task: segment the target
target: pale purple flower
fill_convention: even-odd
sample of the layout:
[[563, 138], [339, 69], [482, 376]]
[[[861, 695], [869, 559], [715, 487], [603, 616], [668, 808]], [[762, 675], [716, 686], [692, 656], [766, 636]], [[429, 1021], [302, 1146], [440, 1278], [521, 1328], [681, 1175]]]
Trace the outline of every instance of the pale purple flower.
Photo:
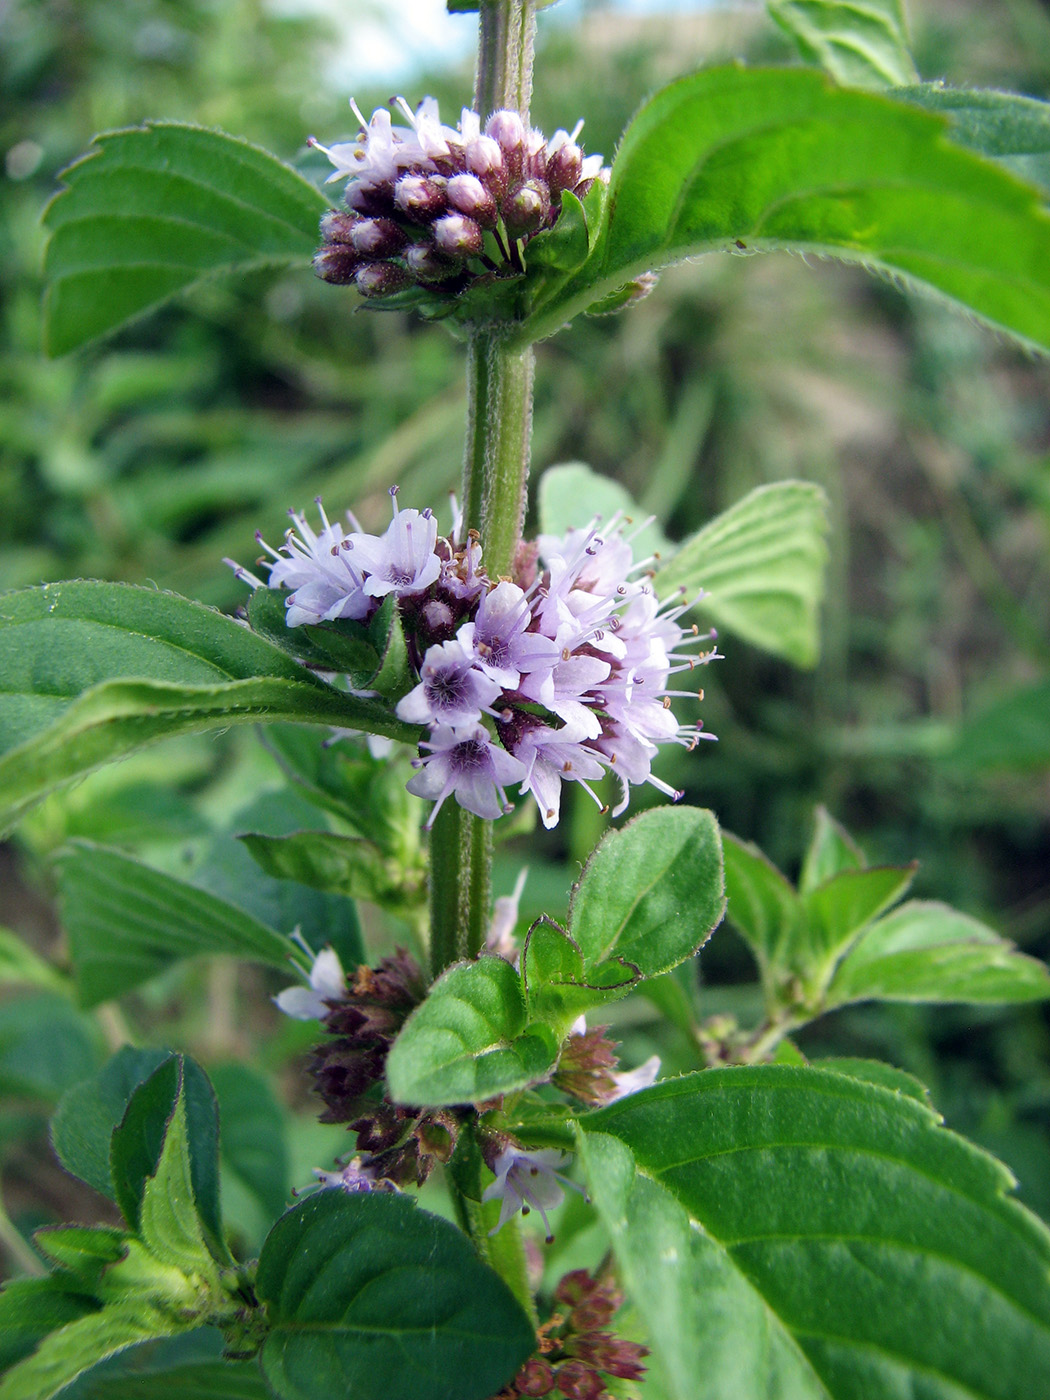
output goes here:
[[510, 581], [503, 580], [481, 597], [473, 622], [464, 624], [457, 635], [460, 641], [472, 648], [478, 668], [504, 688], [513, 689], [519, 685], [522, 674], [549, 669], [557, 660], [559, 653], [553, 640], [527, 630], [533, 618], [525, 592]]
[[553, 1239], [547, 1212], [559, 1206], [564, 1199], [563, 1185], [585, 1194], [583, 1188], [555, 1170], [569, 1163], [569, 1155], [558, 1150], [544, 1149], [530, 1152], [510, 1144], [497, 1155], [493, 1168], [496, 1179], [483, 1192], [482, 1201], [498, 1199], [502, 1202], [498, 1223], [490, 1233], [495, 1235], [519, 1210], [525, 1215], [535, 1208], [543, 1219], [549, 1244]]
[[430, 751], [426, 757], [414, 761], [422, 769], [407, 785], [409, 792], [436, 802], [426, 826], [431, 826], [443, 802], [453, 793], [460, 806], [482, 818], [494, 819], [512, 809], [504, 791], [506, 785], [522, 780], [525, 771], [522, 763], [493, 741], [487, 730], [480, 725], [456, 727], [438, 723], [433, 730], [431, 740], [420, 745]]
[[307, 987], [299, 985], [287, 988], [273, 998], [276, 1005], [285, 1014], [297, 1020], [322, 1020], [329, 1014], [330, 1008], [326, 1005], [326, 1001], [342, 999], [346, 991], [346, 978], [338, 956], [329, 946], [315, 956], [309, 974]]
[[392, 488], [393, 519], [382, 537], [359, 533], [349, 536], [355, 564], [364, 576], [364, 591], [370, 598], [383, 597], [392, 592], [401, 597], [423, 591], [436, 581], [441, 571], [441, 561], [435, 550], [437, 539], [437, 523], [431, 510], [397, 509], [396, 488]]
[[338, 1171], [327, 1171], [317, 1168], [311, 1169], [321, 1189], [339, 1189], [351, 1194], [374, 1191], [379, 1187], [374, 1169], [364, 1165], [360, 1156], [356, 1156]]
[[272, 559], [259, 561], [269, 570], [269, 587], [285, 587], [291, 590], [286, 602], [288, 627], [343, 618], [358, 620], [365, 618], [375, 605], [364, 591], [362, 575], [352, 557], [350, 538], [339, 523], [328, 521], [319, 497], [316, 502], [322, 521], [322, 530], [315, 532], [302, 514], [290, 512], [294, 527], [287, 532], [284, 544], [276, 551], [258, 533], [256, 538]]
[[513, 753], [525, 764], [526, 772], [520, 793], [530, 792], [536, 800], [544, 827], [549, 829], [556, 825], [560, 814], [561, 787], [564, 781], [578, 781], [601, 808], [603, 804], [588, 784], [604, 775], [603, 763], [583, 741], [592, 737], [589, 726], [570, 723], [557, 730], [538, 720], [525, 728], [513, 744]]
[[630, 1071], [614, 1071], [611, 1076], [616, 1086], [615, 1090], [605, 1103], [611, 1103], [652, 1086], [656, 1081], [662, 1061], [659, 1056], [653, 1055], [634, 1070]]
[[427, 648], [420, 670], [421, 682], [397, 703], [397, 716], [409, 723], [422, 724], [440, 723], [458, 726], [480, 721], [482, 711], [489, 712], [493, 700], [500, 694], [502, 686], [475, 668], [472, 652], [458, 640]]
[[486, 936], [484, 951], [501, 957], [517, 966], [520, 951], [514, 936], [514, 931], [518, 923], [520, 900], [527, 877], [527, 867], [522, 867], [510, 895], [498, 896], [493, 903], [493, 910]]

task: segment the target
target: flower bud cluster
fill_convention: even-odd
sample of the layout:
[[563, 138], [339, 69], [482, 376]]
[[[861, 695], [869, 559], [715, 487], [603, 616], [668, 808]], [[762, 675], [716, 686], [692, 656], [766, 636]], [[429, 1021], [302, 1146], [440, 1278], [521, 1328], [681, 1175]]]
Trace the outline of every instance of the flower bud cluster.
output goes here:
[[637, 1381], [647, 1369], [640, 1363], [648, 1353], [646, 1346], [619, 1338], [607, 1330], [624, 1297], [611, 1281], [594, 1278], [583, 1268], [564, 1275], [555, 1292], [556, 1308], [549, 1321], [540, 1327], [538, 1352], [526, 1361], [509, 1387], [496, 1400], [517, 1400], [523, 1397], [562, 1397], [566, 1400], [610, 1400], [608, 1377]]
[[426, 981], [413, 959], [401, 949], [374, 969], [363, 965], [357, 969], [352, 984], [344, 986], [340, 995], [329, 986], [321, 1019], [330, 1038], [315, 1048], [310, 1066], [316, 1089], [327, 1104], [321, 1122], [346, 1123], [357, 1135], [357, 1156], [343, 1173], [317, 1173], [322, 1185], [356, 1191], [424, 1183], [436, 1163], [448, 1160], [455, 1145], [460, 1120], [448, 1109], [425, 1112], [392, 1104], [381, 1093], [389, 1048], [410, 1013], [426, 996]]
[[[702, 691], [669, 689], [669, 679], [714, 659], [713, 633], [683, 628], [678, 620], [694, 600], [678, 596], [659, 604], [644, 569], [649, 561], [634, 562], [626, 521], [617, 516], [601, 534], [596, 523], [560, 537], [546, 536], [520, 550], [514, 578], [490, 579], [483, 568], [481, 544], [475, 532], [440, 537], [433, 512], [397, 508], [395, 493], [393, 520], [382, 537], [366, 534], [351, 515], [349, 532], [322, 514], [322, 529], [316, 533], [299, 514], [280, 549], [269, 549], [269, 586], [288, 586], [287, 625], [339, 620], [366, 621], [387, 595], [395, 595], [416, 684], [396, 704], [400, 719], [428, 729], [408, 790], [435, 803], [429, 822], [450, 795], [471, 813], [491, 820], [512, 809], [505, 790], [512, 784], [535, 798], [545, 827], [558, 821], [563, 783], [576, 781], [602, 806], [590, 783], [610, 772], [619, 779], [622, 795], [612, 815], [626, 809], [630, 785], [649, 783], [676, 800], [682, 795], [650, 771], [660, 745], [671, 741], [691, 748], [706, 735], [699, 724], [682, 726], [671, 711], [672, 696], [703, 698]], [[262, 581], [235, 565], [238, 575], [258, 588]]]
[[353, 285], [366, 298], [382, 298], [417, 284], [444, 293], [459, 293], [481, 275], [522, 273], [522, 250], [531, 237], [557, 222], [566, 190], [583, 198], [594, 179], [604, 175], [601, 156], [585, 156], [577, 142], [582, 122], [570, 133], [560, 129], [549, 142], [541, 132], [526, 127], [518, 113], [508, 110], [496, 111], [483, 126], [478, 114], [464, 108], [457, 129], [442, 125], [436, 100], [425, 97], [414, 113], [402, 97], [395, 100], [409, 125], [393, 126], [389, 110], [380, 108], [366, 121], [354, 102], [350, 104], [362, 128], [356, 141], [326, 148], [314, 141], [336, 168], [330, 180], [346, 178], [345, 210], [330, 210], [321, 221], [322, 244], [314, 258], [315, 271], [324, 281]]

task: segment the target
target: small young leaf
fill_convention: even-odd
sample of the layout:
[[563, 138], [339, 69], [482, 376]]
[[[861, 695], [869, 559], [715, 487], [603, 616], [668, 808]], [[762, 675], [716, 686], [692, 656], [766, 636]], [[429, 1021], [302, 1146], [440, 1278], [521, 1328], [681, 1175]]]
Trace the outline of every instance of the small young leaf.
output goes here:
[[[690, 1266], [697, 1287], [714, 1281], [705, 1309], [694, 1311], [696, 1356], [720, 1345], [720, 1334], [741, 1311], [724, 1278], [751, 1297], [750, 1314], [762, 1316], [753, 1341], [729, 1372], [742, 1383], [725, 1388], [719, 1372], [705, 1365], [693, 1372], [693, 1390], [672, 1393], [676, 1400], [769, 1400], [770, 1378], [755, 1367], [764, 1340], [776, 1333], [778, 1358], [795, 1348], [820, 1386], [776, 1393], [873, 1399], [906, 1394], [965, 1395], [987, 1400], [1027, 1400], [1050, 1389], [1050, 1233], [1008, 1194], [1013, 1178], [997, 1161], [940, 1126], [939, 1117], [913, 1097], [840, 1073], [811, 1068], [765, 1067], [718, 1069], [663, 1082], [582, 1119], [585, 1137], [594, 1132], [612, 1134], [628, 1147], [644, 1176], [673, 1195], [719, 1258], [718, 1271]], [[631, 1234], [628, 1213], [628, 1268], [642, 1268], [671, 1288], [666, 1259]], [[627, 1169], [617, 1161], [619, 1195], [608, 1209], [618, 1254]], [[608, 1194], [596, 1170], [592, 1187], [600, 1210]]]
[[[215, 1116], [216, 1137], [212, 1142], [191, 1141], [188, 1119], [186, 1087], [183, 1079], [167, 1126], [155, 1171], [143, 1184], [138, 1223], [142, 1243], [154, 1258], [188, 1276], [200, 1275], [214, 1286], [217, 1280], [214, 1261], [205, 1241], [204, 1223], [198, 1209], [198, 1196], [191, 1157], [212, 1156], [205, 1168], [217, 1179], [217, 1112]], [[208, 1203], [211, 1213], [218, 1215], [217, 1193]], [[221, 1241], [221, 1224], [217, 1235]]]
[[328, 201], [296, 173], [263, 150], [221, 133], [174, 123], [152, 123], [95, 137], [94, 149], [64, 172], [66, 187], [52, 201], [44, 216], [51, 235], [47, 251], [46, 342], [51, 355], [65, 354], [118, 327], [209, 275], [246, 271], [263, 266], [308, 262], [318, 241], [318, 224]]
[[110, 1165], [110, 1149], [113, 1132], [123, 1117], [129, 1100], [135, 1089], [153, 1074], [160, 1065], [170, 1058], [170, 1052], [162, 1050], [139, 1050], [125, 1045], [108, 1061], [94, 1078], [77, 1084], [62, 1097], [51, 1122], [51, 1138], [56, 1153], [66, 1170], [112, 1200], [117, 1200]]
[[318, 668], [347, 673], [355, 686], [364, 688], [379, 668], [380, 658], [363, 625], [351, 621], [291, 627], [287, 623], [287, 599], [291, 596], [287, 590], [264, 587], [257, 589], [249, 596], [246, 611], [252, 629], [292, 656]]
[[104, 1269], [119, 1260], [125, 1253], [128, 1236], [123, 1230], [106, 1226], [91, 1227], [74, 1225], [43, 1228], [34, 1233], [34, 1242], [41, 1253], [72, 1275], [91, 1293], [96, 1289]]
[[803, 920], [802, 906], [795, 891], [786, 878], [753, 843], [746, 843], [726, 831], [722, 835], [727, 905], [727, 918], [749, 945], [764, 975], [767, 969], [778, 966], [798, 939]]
[[521, 982], [526, 1004], [528, 1020], [549, 1026], [559, 1042], [567, 1035], [572, 1024], [579, 1016], [593, 1007], [623, 996], [638, 980], [637, 968], [618, 959], [611, 959], [587, 971], [580, 946], [552, 920], [540, 919], [529, 930], [521, 955]]
[[484, 956], [476, 962], [453, 965], [433, 984], [425, 1001], [409, 1017], [386, 1059], [388, 1090], [394, 1102], [425, 1106], [481, 1102], [544, 1080], [555, 1064], [560, 1043], [544, 1026], [527, 1026], [526, 1009], [517, 971], [501, 957]]
[[561, 197], [561, 210], [554, 227], [539, 234], [529, 242], [526, 255], [529, 268], [538, 266], [557, 272], [572, 272], [585, 261], [589, 250], [587, 219], [583, 203], [570, 191], [564, 191]]
[[385, 705], [334, 690], [268, 641], [207, 607], [157, 590], [122, 584], [75, 581], [0, 595], [0, 829], [57, 787], [159, 739], [262, 720], [355, 727], [414, 742], [418, 731], [402, 724]]
[[1046, 999], [1050, 994], [1050, 972], [1043, 963], [1017, 952], [1012, 945], [977, 920], [936, 901], [909, 901], [879, 920], [862, 935], [837, 968], [827, 994], [829, 1005], [872, 998], [909, 1001], [1017, 1002]]
[[50, 1400], [87, 1369], [131, 1346], [155, 1338], [175, 1335], [191, 1326], [147, 1303], [128, 1302], [120, 1305], [112, 1305], [71, 1322], [46, 1336], [33, 1354], [9, 1370], [0, 1381], [0, 1400]]
[[845, 870], [827, 880], [804, 897], [806, 958], [814, 964], [839, 957], [851, 940], [883, 911], [902, 897], [913, 880], [918, 863], [905, 867], [871, 867], [860, 870]]
[[507, 1383], [536, 1344], [531, 1322], [504, 1282], [480, 1260], [468, 1237], [444, 1220], [420, 1210], [406, 1196], [375, 1193], [355, 1195], [329, 1189], [300, 1202], [279, 1221], [263, 1246], [255, 1286], [268, 1311], [271, 1330], [261, 1354], [266, 1377], [282, 1400], [325, 1400], [352, 1395], [355, 1400], [487, 1400]]
[[521, 342], [547, 337], [606, 293], [648, 269], [717, 249], [794, 250], [828, 254], [880, 269], [932, 290], [1026, 342], [1050, 347], [1050, 221], [1033, 188], [944, 139], [938, 119], [906, 102], [832, 85], [809, 69], [711, 68], [669, 84], [644, 105], [625, 132], [615, 159], [602, 226], [590, 256], [577, 273], [538, 291], [532, 313], [517, 335]]
[[810, 483], [788, 481], [757, 488], [686, 541], [654, 578], [654, 589], [664, 599], [680, 588], [688, 600], [704, 589], [697, 609], [717, 625], [774, 654], [806, 667], [814, 666], [819, 652], [819, 606], [823, 595], [826, 558], [827, 500], [822, 488]]
[[816, 808], [814, 833], [806, 853], [799, 881], [799, 894], [806, 895], [827, 880], [843, 871], [864, 869], [866, 862], [863, 855], [845, 828], [832, 817], [824, 806], [820, 805]]
[[122, 994], [154, 976], [179, 959], [203, 955], [231, 954], [285, 969], [297, 950], [290, 940], [233, 905], [123, 853], [78, 841], [70, 844], [57, 863], [61, 905], [81, 1002], [90, 1006]]
[[671, 806], [645, 812], [620, 829], [608, 832], [590, 857], [573, 892], [570, 908], [570, 932], [582, 951], [588, 975], [614, 957], [635, 966], [643, 978], [659, 976], [693, 955], [704, 944], [724, 913], [721, 839], [717, 823], [709, 810]]
[[[181, 1055], [170, 1057], [133, 1092], [121, 1122], [113, 1132], [110, 1159], [116, 1198], [130, 1226], [136, 1230], [140, 1227], [148, 1183], [157, 1176], [166, 1151], [186, 1155], [192, 1188], [192, 1203], [214, 1257], [225, 1263], [228, 1258], [223, 1236], [219, 1203], [218, 1111], [214, 1093], [206, 1076], [194, 1060]], [[166, 1147], [176, 1116], [180, 1122], [173, 1148]], [[169, 1177], [178, 1170], [170, 1161], [165, 1170]], [[156, 1214], [156, 1204], [149, 1209]]]
[[909, 50], [903, 0], [766, 0], [771, 17], [795, 40], [804, 59], [822, 67], [838, 82], [848, 86], [881, 89], [917, 82], [918, 74]]
[[7, 1281], [0, 1292], [0, 1373], [30, 1354], [46, 1336], [85, 1315], [97, 1311], [99, 1305], [90, 1290], [82, 1290], [75, 1279], [67, 1273], [54, 1273], [45, 1277]]

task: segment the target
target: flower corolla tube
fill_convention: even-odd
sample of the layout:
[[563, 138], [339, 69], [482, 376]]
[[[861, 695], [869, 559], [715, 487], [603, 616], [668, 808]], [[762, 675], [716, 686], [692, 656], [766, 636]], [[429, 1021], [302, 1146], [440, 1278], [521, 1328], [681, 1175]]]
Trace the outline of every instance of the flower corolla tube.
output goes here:
[[382, 299], [416, 286], [439, 298], [457, 295], [480, 278], [511, 277], [525, 272], [524, 250], [532, 238], [557, 224], [566, 192], [582, 200], [596, 179], [609, 179], [600, 155], [585, 156], [578, 143], [582, 121], [570, 132], [558, 130], [551, 139], [524, 124], [518, 112], [503, 110], [493, 113], [483, 125], [477, 113], [464, 108], [456, 128], [441, 124], [437, 101], [428, 97], [413, 111], [402, 97], [391, 102], [404, 124], [393, 124], [390, 111], [378, 108], [369, 120], [350, 102], [360, 130], [356, 140], [327, 147], [310, 138], [335, 166], [329, 182], [345, 179], [345, 209], [328, 210], [321, 222], [322, 244], [314, 258], [315, 271], [326, 282], [353, 285], [364, 297]]
[[[672, 678], [693, 672], [716, 656], [713, 631], [704, 634], [680, 621], [696, 600], [679, 593], [661, 603], [654, 595], [647, 560], [634, 562], [628, 521], [619, 516], [521, 547], [514, 577], [491, 580], [484, 569], [481, 540], [456, 519], [448, 535], [440, 535], [433, 511], [399, 508], [394, 488], [392, 520], [383, 535], [367, 534], [350, 513], [346, 525], [329, 521], [318, 501], [321, 525], [315, 530], [297, 513], [282, 545], [260, 559], [271, 588], [286, 587], [286, 625], [325, 624], [354, 628], [368, 621], [388, 597], [394, 597], [415, 682], [397, 703], [398, 718], [426, 729], [408, 790], [434, 803], [428, 826], [448, 797], [473, 814], [491, 820], [512, 809], [507, 790], [533, 795], [546, 828], [558, 823], [563, 785], [575, 781], [602, 807], [590, 784], [610, 772], [620, 781], [621, 794], [612, 815], [625, 810], [631, 785], [648, 783], [675, 800], [682, 795], [651, 771], [660, 746], [672, 742], [691, 748], [709, 736], [699, 723], [681, 724], [670, 709], [673, 697], [703, 698], [702, 690], [676, 688]], [[252, 588], [267, 587], [259, 577], [227, 560]]]

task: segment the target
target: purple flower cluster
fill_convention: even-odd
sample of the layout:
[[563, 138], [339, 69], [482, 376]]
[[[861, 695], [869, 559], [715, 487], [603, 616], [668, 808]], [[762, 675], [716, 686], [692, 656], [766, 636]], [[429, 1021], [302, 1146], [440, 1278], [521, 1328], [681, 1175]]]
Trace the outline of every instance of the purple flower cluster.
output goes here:
[[321, 221], [323, 242], [314, 259], [315, 270], [324, 281], [354, 285], [363, 296], [381, 298], [419, 283], [436, 292], [458, 293], [480, 276], [522, 273], [522, 250], [530, 238], [558, 221], [564, 192], [570, 191], [582, 198], [602, 169], [601, 156], [584, 157], [577, 141], [582, 122], [570, 133], [560, 129], [549, 142], [542, 132], [526, 127], [518, 113], [504, 109], [491, 115], [482, 130], [479, 114], [464, 108], [458, 129], [441, 124], [436, 100], [426, 97], [414, 113], [403, 98], [396, 99], [408, 126], [395, 126], [387, 109], [377, 109], [368, 122], [354, 103], [350, 104], [362, 128], [358, 140], [326, 148], [314, 141], [336, 167], [331, 179], [347, 178], [346, 211], [330, 210]]
[[[512, 809], [504, 790], [514, 785], [535, 798], [545, 827], [558, 822], [563, 783], [576, 781], [601, 805], [590, 784], [609, 771], [620, 780], [622, 794], [613, 815], [627, 807], [629, 786], [649, 782], [675, 800], [681, 795], [650, 771], [660, 744], [676, 742], [691, 748], [706, 735], [700, 725], [681, 725], [670, 709], [672, 696], [702, 697], [702, 692], [668, 688], [670, 678], [713, 659], [712, 634], [683, 628], [679, 620], [694, 600], [678, 596], [662, 604], [654, 597], [644, 561], [635, 564], [625, 520], [615, 517], [602, 533], [596, 524], [522, 547], [514, 579], [487, 577], [476, 532], [461, 539], [458, 521], [448, 536], [440, 536], [433, 512], [397, 508], [395, 488], [393, 519], [382, 536], [370, 535], [348, 514], [349, 532], [321, 512], [322, 528], [316, 532], [297, 514], [280, 550], [268, 547], [269, 587], [288, 587], [287, 625], [368, 619], [387, 595], [394, 594], [417, 684], [396, 704], [399, 718], [429, 729], [408, 790], [436, 803], [429, 822], [449, 796], [480, 817], [493, 819]], [[234, 566], [254, 588], [263, 581]]]

